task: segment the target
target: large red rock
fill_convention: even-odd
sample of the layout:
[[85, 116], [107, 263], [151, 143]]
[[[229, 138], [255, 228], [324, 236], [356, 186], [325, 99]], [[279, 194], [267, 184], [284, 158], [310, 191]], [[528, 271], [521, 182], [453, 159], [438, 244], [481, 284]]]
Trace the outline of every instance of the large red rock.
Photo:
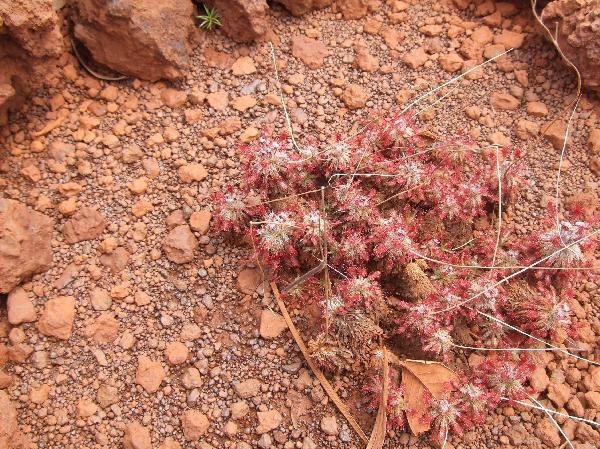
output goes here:
[[53, 258], [51, 244], [53, 225], [53, 220], [41, 213], [30, 210], [24, 205], [16, 201], [5, 199], [0, 199], [0, 293], [8, 293], [23, 280], [34, 274], [45, 271], [51, 266]]
[[221, 17], [222, 28], [224, 33], [234, 40], [241, 42], [251, 42], [265, 35], [269, 28], [269, 23], [267, 19], [268, 6], [265, 0], [208, 0], [204, 2], [207, 6], [215, 8]]
[[289, 12], [296, 16], [302, 15], [310, 11], [315, 9], [319, 9], [323, 8], [332, 4], [334, 0], [277, 0], [277, 2], [282, 4]]
[[188, 66], [190, 49], [188, 38], [194, 27], [192, 2], [188, 0], [174, 0], [159, 2], [155, 0], [79, 0], [73, 3], [73, 11], [74, 33], [76, 38], [81, 41], [90, 52], [94, 60], [121, 73], [152, 81], [164, 78], [174, 80], [182, 77]]
[[11, 448], [13, 435], [17, 432], [17, 414], [16, 409], [5, 390], [0, 390], [0, 409], [3, 413], [0, 413], [0, 448]]
[[556, 0], [549, 3], [542, 12], [542, 20], [554, 35], [557, 30], [557, 41], [563, 53], [578, 69], [582, 77], [584, 87], [600, 92], [600, 0]]
[[7, 112], [19, 106], [32, 89], [40, 86], [51, 70], [64, 48], [61, 34], [59, 30], [59, 19], [52, 6], [52, 0], [0, 0], [0, 48], [0, 124], [7, 122]]

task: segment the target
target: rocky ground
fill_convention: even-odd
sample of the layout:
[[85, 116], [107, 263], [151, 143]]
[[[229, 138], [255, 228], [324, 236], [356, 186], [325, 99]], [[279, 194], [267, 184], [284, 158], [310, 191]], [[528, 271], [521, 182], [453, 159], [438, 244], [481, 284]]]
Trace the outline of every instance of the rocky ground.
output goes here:
[[[36, 220], [39, 238], [16, 255], [15, 270], [32, 260], [52, 267], [12, 291], [0, 314], [0, 447], [78, 448], [303, 448], [357, 448], [363, 446], [309, 372], [268, 291], [263, 288], [247, 247], [226, 240], [211, 228], [211, 193], [238, 179], [240, 164], [236, 144], [254, 139], [263, 126], [285, 126], [268, 44], [238, 45], [219, 32], [197, 31], [188, 76], [178, 84], [142, 81], [102, 82], [88, 75], [72, 55], [64, 54], [59, 70], [0, 134], [0, 187], [3, 198], [20, 201], [52, 221], [2, 199], [0, 211], [11, 211], [4, 222], [21, 223], [23, 216]], [[510, 217], [518, 234], [531, 231], [543, 217], [543, 206], [552, 199], [563, 136], [576, 83], [574, 75], [560, 63], [553, 47], [542, 38], [527, 9], [503, 2], [456, 3], [387, 1], [363, 16], [348, 20], [329, 8], [295, 19], [279, 6], [271, 9], [271, 32], [290, 115], [300, 138], [315, 134], [323, 144], [373, 112], [397, 106], [462, 72], [476, 61], [514, 47], [514, 52], [468, 75], [450, 95], [421, 114], [423, 128], [440, 136], [462, 130], [481, 143], [513, 144], [523, 149], [533, 183]], [[599, 101], [586, 93], [573, 119], [573, 134], [562, 166], [562, 202], [583, 201], [590, 212], [597, 211], [600, 168]], [[531, 383], [545, 405], [596, 421], [600, 418], [600, 368], [549, 353]], [[451, 437], [447, 448], [514, 447], [559, 447], [564, 442], [550, 420], [541, 413], [507, 406], [490, 415], [486, 426]], [[599, 356], [600, 298], [596, 281], [592, 279], [582, 286], [572, 307], [581, 325], [579, 337], [591, 358]], [[556, 418], [577, 449], [600, 447], [600, 432], [587, 424]], [[331, 381], [367, 427], [370, 420], [357, 411], [359, 379], [341, 377]], [[392, 436], [386, 446], [426, 447], [432, 444], [403, 433]], [[30, 238], [30, 228], [14, 225], [16, 240]]]

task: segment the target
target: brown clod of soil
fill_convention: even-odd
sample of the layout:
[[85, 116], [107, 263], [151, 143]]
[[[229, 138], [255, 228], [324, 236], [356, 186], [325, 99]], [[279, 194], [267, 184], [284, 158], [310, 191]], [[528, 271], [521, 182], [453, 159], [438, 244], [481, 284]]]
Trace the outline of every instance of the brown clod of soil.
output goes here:
[[0, 124], [7, 122], [7, 111], [17, 107], [23, 102], [24, 96], [28, 95], [32, 89], [40, 86], [43, 80], [47, 78], [54, 63], [63, 50], [62, 37], [59, 30], [59, 19], [52, 7], [52, 2], [41, 0], [18, 0], [0, 3]]
[[599, 35], [600, 23], [600, 0], [584, 0], [575, 2], [570, 0], [557, 0], [549, 3], [542, 12], [542, 20], [555, 37], [562, 52], [577, 68], [581, 74], [583, 86], [600, 93], [600, 39]]

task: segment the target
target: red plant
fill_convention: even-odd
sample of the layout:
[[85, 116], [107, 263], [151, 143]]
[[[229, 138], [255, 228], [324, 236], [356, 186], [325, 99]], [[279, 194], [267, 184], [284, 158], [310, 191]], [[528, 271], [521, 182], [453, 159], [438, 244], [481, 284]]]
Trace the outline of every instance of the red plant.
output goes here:
[[[226, 232], [249, 235], [260, 262], [278, 279], [293, 280], [327, 260], [328, 285], [309, 277], [286, 294], [287, 300], [302, 308], [310, 301], [322, 311], [321, 333], [309, 343], [315, 359], [331, 370], [369, 369], [369, 361], [380, 340], [411, 345], [411, 351], [450, 361], [459, 347], [494, 348], [499, 352], [483, 352], [484, 361], [446, 401], [432, 400], [428, 419], [439, 439], [448, 430], [482, 422], [486, 408], [495, 406], [501, 398], [514, 399], [526, 397], [526, 382], [533, 365], [524, 351], [517, 358], [510, 348], [527, 348], [533, 338], [557, 338], [557, 332], [572, 330], [567, 299], [572, 293], [572, 284], [589, 269], [598, 240], [589, 237], [592, 225], [571, 219], [568, 211], [551, 210], [543, 227], [531, 235], [516, 237], [507, 221], [499, 222], [498, 212], [514, 204], [528, 180], [518, 151], [503, 148], [489, 150], [460, 135], [432, 143], [422, 136], [410, 112], [368, 122], [361, 133], [348, 137], [338, 136], [332, 144], [322, 148], [314, 141], [299, 147], [286, 136], [265, 133], [254, 143], [242, 146], [244, 182], [236, 188], [228, 187], [214, 196], [216, 227]], [[405, 412], [402, 389], [395, 373], [388, 398], [389, 423], [402, 428]], [[376, 382], [365, 388], [370, 409], [376, 409], [381, 392]], [[414, 279], [406, 275], [408, 264], [421, 260], [413, 270]]]

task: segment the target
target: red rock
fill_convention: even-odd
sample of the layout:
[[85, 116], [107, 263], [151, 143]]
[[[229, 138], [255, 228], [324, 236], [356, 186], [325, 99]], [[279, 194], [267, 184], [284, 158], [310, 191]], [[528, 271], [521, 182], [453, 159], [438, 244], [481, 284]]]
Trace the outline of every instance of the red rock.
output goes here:
[[425, 25], [419, 28], [419, 31], [424, 34], [431, 37], [436, 36], [438, 36], [442, 33], [444, 29], [441, 25], [432, 24], [430, 25]]
[[243, 399], [247, 399], [255, 396], [259, 394], [261, 386], [261, 383], [258, 379], [252, 378], [236, 383], [234, 383], [234, 389], [236, 393], [239, 397]]
[[181, 417], [181, 421], [184, 437], [189, 441], [198, 441], [207, 431], [210, 425], [208, 418], [203, 413], [198, 410], [186, 410]]
[[265, 339], [270, 339], [277, 338], [283, 332], [288, 328], [285, 319], [280, 315], [268, 309], [264, 309], [261, 314], [260, 323], [260, 336]]
[[101, 235], [108, 224], [103, 215], [96, 210], [96, 208], [88, 207], [83, 207], [69, 220], [64, 225], [63, 230], [63, 234], [67, 243], [70, 244], [93, 239]]
[[224, 136], [232, 134], [241, 129], [242, 124], [240, 118], [234, 117], [225, 120], [219, 124], [219, 134]]
[[338, 435], [339, 429], [336, 417], [333, 415], [329, 415], [323, 417], [320, 423], [321, 430], [327, 435], [334, 436]]
[[87, 338], [89, 338], [98, 343], [112, 343], [116, 338], [119, 331], [119, 323], [111, 313], [104, 313], [97, 318], [94, 322], [85, 329], [85, 334]]
[[12, 379], [11, 375], [7, 373], [2, 370], [0, 370], [0, 390], [2, 390], [8, 388], [12, 383]]
[[12, 443], [9, 444], [13, 436], [17, 431], [17, 414], [15, 406], [10, 400], [8, 393], [4, 390], [0, 390], [0, 409], [3, 413], [0, 413], [0, 447], [10, 449]]
[[204, 62], [207, 66], [211, 67], [215, 67], [223, 69], [230, 69], [233, 64], [235, 60], [232, 55], [228, 53], [219, 51], [215, 49], [212, 46], [208, 45], [204, 49], [203, 56]]
[[147, 392], [152, 393], [156, 392], [159, 388], [166, 374], [164, 369], [159, 361], [154, 361], [143, 355], [138, 358], [138, 365], [136, 373], [136, 383], [142, 386]]
[[24, 343], [16, 343], [8, 347], [8, 359], [17, 363], [25, 363], [29, 356], [33, 353], [34, 349], [30, 346]]
[[269, 432], [277, 428], [283, 422], [283, 418], [281, 414], [278, 410], [275, 409], [262, 412], [261, 411], [257, 412], [258, 421], [258, 425], [256, 429], [256, 433], [261, 434]]
[[253, 59], [247, 56], [242, 56], [235, 61], [231, 68], [233, 75], [238, 76], [244, 75], [248, 75], [256, 72], [256, 68]]
[[588, 406], [595, 410], [600, 410], [600, 393], [598, 392], [597, 392], [590, 391], [585, 393], [585, 399]]
[[7, 301], [7, 308], [8, 320], [11, 325], [18, 325], [22, 323], [35, 321], [37, 317], [35, 308], [28, 296], [27, 292], [21, 288], [17, 287], [9, 293]]
[[588, 146], [591, 153], [595, 155], [600, 153], [600, 128], [596, 128], [591, 130], [588, 139]]
[[71, 296], [60, 296], [46, 301], [42, 315], [37, 324], [39, 332], [47, 336], [52, 336], [61, 339], [66, 340], [70, 338], [72, 331], [73, 323], [75, 315], [75, 299]]
[[237, 420], [242, 418], [248, 414], [250, 410], [247, 402], [243, 400], [241, 400], [234, 403], [230, 406], [232, 419]]
[[227, 91], [217, 91], [207, 95], [207, 101], [212, 108], [218, 111], [222, 111], [226, 109], [229, 103], [229, 99]]
[[250, 95], [244, 95], [234, 99], [232, 103], [232, 107], [237, 111], [244, 112], [249, 109], [253, 107], [257, 104], [257, 99]]
[[362, 86], [355, 84], [350, 84], [345, 89], [342, 94], [342, 99], [346, 105], [350, 109], [359, 109], [365, 106], [368, 98], [368, 93]]
[[182, 446], [175, 440], [169, 437], [167, 437], [159, 447], [159, 449], [182, 449]]
[[74, 36], [83, 43], [96, 61], [121, 73], [153, 81], [161, 78], [174, 79], [181, 78], [189, 63], [189, 47], [188, 38], [194, 27], [192, 18], [193, 4], [186, 0], [175, 0], [157, 3], [153, 0], [124, 0], [117, 2], [106, 2], [102, 0], [81, 0], [73, 4]]
[[[542, 127], [542, 133], [545, 138], [551, 143], [556, 150], [561, 150], [565, 144], [565, 139], [567, 128], [567, 123], [562, 120], [553, 120], [546, 125]], [[569, 138], [567, 142], [568, 147], [571, 143], [572, 129], [571, 127]]]
[[536, 117], [543, 117], [547, 115], [548, 113], [548, 109], [544, 103], [538, 101], [534, 101], [532, 102], [528, 102], [526, 106], [526, 109], [527, 113]]
[[193, 124], [198, 123], [202, 120], [203, 116], [202, 111], [201, 109], [193, 109], [189, 108], [184, 111], [184, 115], [186, 123], [189, 124]]
[[464, 60], [456, 53], [449, 53], [451, 54], [446, 54], [439, 57], [440, 64], [444, 70], [451, 73], [461, 70], [463, 66]]
[[5, 199], [0, 199], [0, 293], [8, 293], [23, 280], [34, 274], [47, 270], [52, 264], [52, 252], [51, 243], [54, 220], [38, 212], [32, 211], [22, 204], [16, 201]]
[[503, 110], [513, 110], [517, 109], [520, 103], [519, 99], [518, 99], [507, 93], [501, 92], [492, 92], [490, 99], [490, 104], [495, 108]]
[[2, 343], [0, 343], [0, 367], [5, 365], [8, 362], [9, 358], [9, 353], [8, 349], [6, 345]]
[[90, 291], [90, 301], [94, 310], [100, 311], [104, 311], [109, 309], [112, 304], [112, 300], [110, 297], [109, 292], [103, 289], [96, 287]]
[[181, 380], [184, 387], [188, 390], [201, 387], [203, 383], [198, 369], [194, 367], [187, 367], [183, 372]]
[[125, 429], [123, 441], [123, 445], [124, 449], [152, 449], [152, 444], [151, 440], [150, 431], [145, 427], [136, 421], [134, 421], [126, 426]]
[[100, 262], [105, 266], [109, 268], [115, 274], [120, 272], [127, 266], [129, 259], [129, 253], [125, 248], [121, 247], [117, 247], [114, 251], [109, 254], [103, 254], [100, 258]]
[[189, 183], [195, 181], [201, 181], [207, 177], [208, 173], [204, 166], [196, 163], [191, 164], [183, 165], [179, 168], [178, 173], [181, 181], [185, 183]]
[[312, 39], [302, 35], [297, 35], [292, 37], [292, 55], [297, 58], [303, 61], [309, 68], [314, 69], [324, 66], [324, 58], [328, 56], [329, 52], [327, 48], [323, 42]]
[[181, 209], [177, 209], [171, 213], [166, 217], [165, 223], [168, 229], [170, 230], [178, 226], [186, 224], [185, 217], [182, 210]]
[[268, 6], [266, 0], [208, 0], [203, 3], [215, 8], [220, 13], [223, 32], [234, 40], [240, 42], [251, 42], [265, 35], [269, 28], [269, 24], [267, 16]]
[[404, 55], [403, 62], [413, 69], [415, 69], [425, 64], [428, 59], [427, 55], [422, 47], [413, 50]]
[[530, 380], [530, 384], [534, 391], [541, 393], [545, 391], [551, 381], [547, 375], [544, 367], [537, 367], [532, 373]]
[[537, 425], [534, 432], [537, 437], [544, 443], [550, 447], [556, 447], [560, 446], [561, 439], [558, 430], [552, 421], [548, 418], [543, 418]]
[[245, 294], [253, 294], [256, 289], [260, 283], [262, 278], [261, 273], [259, 269], [252, 268], [248, 268], [243, 270], [238, 274], [237, 281], [237, 286], [239, 291]]
[[381, 35], [385, 41], [386, 45], [392, 49], [398, 49], [402, 35], [400, 31], [390, 27], [386, 27], [381, 31]]
[[211, 218], [213, 217], [210, 211], [205, 209], [201, 211], [195, 211], [191, 214], [190, 219], [190, 226], [193, 230], [202, 233], [200, 234], [205, 234], [208, 232]]
[[277, 0], [277, 2], [282, 4], [289, 12], [296, 16], [302, 15], [310, 11], [315, 9], [319, 9], [323, 8], [332, 4], [334, 0]]
[[176, 109], [181, 107], [185, 104], [187, 100], [187, 96], [186, 92], [170, 88], [168, 88], [163, 90], [161, 94], [161, 98], [165, 105], [173, 109]]
[[96, 398], [101, 407], [105, 408], [119, 401], [119, 393], [117, 388], [109, 385], [103, 384], [98, 389], [97, 393]]
[[361, 47], [356, 50], [355, 64], [358, 68], [366, 72], [372, 73], [376, 71], [379, 67], [379, 62], [378, 57], [372, 56], [365, 48]]
[[367, 14], [368, 10], [368, 0], [338, 0], [336, 4], [338, 9], [342, 14], [343, 18], [347, 20], [354, 20], [359, 19], [363, 17]]
[[539, 134], [540, 127], [537, 123], [533, 122], [523, 119], [519, 119], [517, 123], [517, 129], [516, 133], [519, 138], [525, 140], [535, 137]]
[[98, 410], [98, 406], [92, 401], [88, 398], [83, 397], [78, 403], [77, 406], [78, 417], [87, 418], [95, 414]]
[[167, 344], [165, 352], [170, 365], [178, 365], [184, 363], [187, 359], [189, 352], [187, 346], [183, 343], [175, 341]]
[[470, 38], [479, 45], [483, 46], [492, 42], [494, 38], [494, 36], [490, 28], [486, 26], [481, 26], [474, 30]]
[[569, 386], [566, 384], [560, 384], [550, 383], [548, 387], [548, 391], [547, 396], [558, 408], [563, 407], [568, 401], [571, 397], [571, 392]]
[[166, 255], [169, 260], [178, 264], [188, 263], [193, 260], [198, 245], [198, 241], [191, 231], [188, 225], [180, 225], [171, 230], [163, 240], [163, 249]]
[[502, 32], [496, 35], [493, 39], [494, 43], [503, 45], [506, 49], [511, 48], [519, 48], [523, 45], [525, 34], [512, 31], [508, 30], [503, 30]]
[[463, 42], [458, 52], [467, 59], [470, 60], [478, 61], [482, 59], [483, 48], [482, 45], [476, 42], [471, 38], [466, 38]]

